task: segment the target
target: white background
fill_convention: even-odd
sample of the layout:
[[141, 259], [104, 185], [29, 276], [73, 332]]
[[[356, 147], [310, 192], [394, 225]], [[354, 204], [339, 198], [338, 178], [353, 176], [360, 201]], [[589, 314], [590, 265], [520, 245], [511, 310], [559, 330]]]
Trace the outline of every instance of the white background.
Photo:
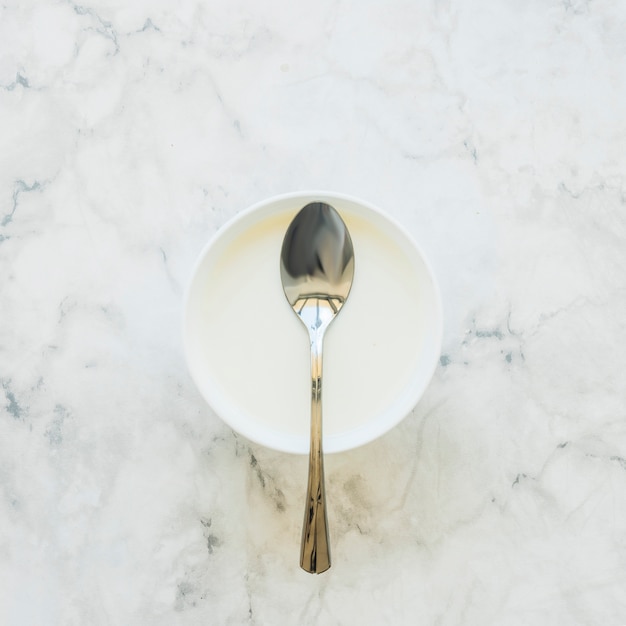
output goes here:
[[[0, 620], [8, 626], [274, 624], [473, 626], [578, 625], [618, 626], [626, 623], [626, 4], [607, 0], [519, 1], [256, 2], [252, 0], [63, 2], [10, 0], [0, 7]], [[299, 571], [297, 558], [307, 460], [261, 448], [232, 433], [202, 401], [186, 370], [181, 345], [181, 299], [197, 253], [221, 225], [244, 208], [269, 196], [302, 189], [326, 189], [351, 194], [377, 204], [405, 226], [428, 255], [441, 285], [446, 317], [442, 361], [422, 402], [399, 426], [377, 442], [327, 459], [334, 566], [316, 578]]]

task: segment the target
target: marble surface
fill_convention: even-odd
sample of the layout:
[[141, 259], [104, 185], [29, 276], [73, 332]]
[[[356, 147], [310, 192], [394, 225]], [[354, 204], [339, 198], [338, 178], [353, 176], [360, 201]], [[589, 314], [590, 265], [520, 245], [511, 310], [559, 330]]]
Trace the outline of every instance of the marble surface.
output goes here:
[[[7, 1], [0, 6], [0, 621], [9, 626], [71, 625], [420, 624], [426, 626], [625, 625], [626, 602], [626, 4], [607, 0], [374, 2], [130, 1]], [[236, 435], [204, 404], [188, 375], [181, 346], [181, 302], [195, 257], [220, 226], [244, 208], [271, 195], [302, 189], [329, 189], [371, 200], [402, 223], [428, 254], [442, 287], [446, 330], [440, 365], [423, 400], [399, 426], [374, 443], [327, 459], [334, 566], [316, 578], [300, 571], [297, 563], [306, 459], [264, 449]]]

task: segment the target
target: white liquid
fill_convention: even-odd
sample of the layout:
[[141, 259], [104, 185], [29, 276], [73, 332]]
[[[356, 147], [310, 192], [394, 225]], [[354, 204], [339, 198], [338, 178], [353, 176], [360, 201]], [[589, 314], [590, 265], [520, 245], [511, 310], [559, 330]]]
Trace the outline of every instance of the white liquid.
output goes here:
[[[301, 439], [306, 450], [309, 433], [310, 394], [310, 364], [308, 332], [291, 309], [282, 291], [279, 268], [279, 256], [283, 237], [293, 213], [283, 213], [248, 228], [226, 243], [215, 246], [201, 270], [192, 290], [200, 304], [189, 308], [188, 333], [197, 339], [189, 359], [198, 372], [195, 377], [205, 379], [210, 387], [206, 392], [238, 415], [238, 419], [260, 422], [264, 428]], [[423, 354], [432, 326], [434, 288], [427, 271], [414, 251], [404, 242], [399, 243], [358, 214], [343, 212], [336, 204], [351, 233], [355, 254], [355, 276], [350, 296], [325, 335], [323, 369], [323, 424], [325, 441], [341, 436], [375, 421], [410, 392], [419, 368], [431, 368], [432, 356]]]

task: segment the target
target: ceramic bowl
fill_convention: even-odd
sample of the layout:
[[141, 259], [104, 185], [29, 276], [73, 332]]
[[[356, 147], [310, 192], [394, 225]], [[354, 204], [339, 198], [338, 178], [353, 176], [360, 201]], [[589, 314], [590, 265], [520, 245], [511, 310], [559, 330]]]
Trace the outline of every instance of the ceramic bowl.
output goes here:
[[442, 330], [442, 309], [438, 286], [426, 258], [403, 227], [370, 203], [337, 193], [321, 192], [301, 192], [272, 197], [241, 212], [219, 230], [200, 253], [185, 296], [183, 331], [185, 351], [190, 373], [204, 399], [231, 428], [255, 442], [285, 452], [309, 453], [310, 370], [309, 341], [305, 327], [291, 309], [282, 291], [278, 259], [284, 234], [293, 216], [310, 201], [321, 201], [336, 207], [350, 230], [355, 252], [355, 277], [349, 298], [325, 335], [322, 391], [324, 451], [331, 453], [358, 447], [386, 433], [412, 411], [427, 387], [440, 357]]

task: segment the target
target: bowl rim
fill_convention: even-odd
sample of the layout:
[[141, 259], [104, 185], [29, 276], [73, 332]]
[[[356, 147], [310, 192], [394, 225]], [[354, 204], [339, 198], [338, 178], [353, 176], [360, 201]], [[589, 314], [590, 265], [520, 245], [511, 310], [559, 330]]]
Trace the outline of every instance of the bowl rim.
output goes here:
[[305, 190], [274, 195], [257, 202], [238, 212], [218, 228], [200, 250], [192, 267], [183, 295], [182, 320], [182, 335], [183, 351], [187, 370], [199, 394], [220, 419], [235, 432], [260, 445], [284, 452], [301, 455], [308, 454], [308, 444], [306, 450], [302, 449], [300, 436], [278, 431], [266, 426], [257, 427], [248, 420], [232, 419], [231, 412], [216, 395], [208, 399], [204, 386], [199, 380], [191, 365], [191, 352], [187, 321], [192, 290], [196, 276], [206, 257], [224, 234], [253, 214], [274, 204], [300, 198], [306, 201], [316, 198], [332, 201], [337, 200], [365, 208], [386, 221], [403, 236], [422, 262], [432, 283], [433, 297], [434, 328], [429, 331], [435, 355], [422, 378], [422, 384], [413, 388], [393, 419], [377, 419], [342, 433], [324, 438], [324, 453], [329, 454], [350, 450], [369, 443], [388, 432], [407, 417], [417, 405], [431, 381], [438, 364], [443, 342], [443, 308], [440, 288], [431, 264], [424, 252], [404, 226], [394, 218], [374, 204], [352, 195], [334, 191]]

